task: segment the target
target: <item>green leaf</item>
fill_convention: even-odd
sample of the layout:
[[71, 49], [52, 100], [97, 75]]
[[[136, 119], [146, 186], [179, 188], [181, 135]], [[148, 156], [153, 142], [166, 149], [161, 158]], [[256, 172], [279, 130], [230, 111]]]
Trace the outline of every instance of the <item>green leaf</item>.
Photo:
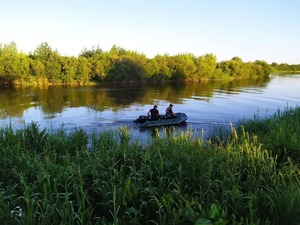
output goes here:
[[203, 218], [199, 218], [201, 219], [196, 220], [194, 224], [195, 225], [205, 225], [209, 224], [212, 225], [213, 224], [209, 219]]

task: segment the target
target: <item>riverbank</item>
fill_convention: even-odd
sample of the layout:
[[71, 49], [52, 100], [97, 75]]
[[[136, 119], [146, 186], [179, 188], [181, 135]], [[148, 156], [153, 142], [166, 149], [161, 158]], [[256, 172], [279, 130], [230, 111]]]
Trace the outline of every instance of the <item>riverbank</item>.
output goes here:
[[165, 131], [163, 137], [158, 135], [145, 145], [131, 139], [130, 131], [123, 126], [117, 131], [106, 131], [88, 136], [84, 131], [79, 129], [71, 133], [66, 133], [63, 129], [56, 131], [40, 130], [37, 124], [32, 123], [24, 129], [15, 131], [10, 127], [0, 130], [0, 163], [1, 167], [0, 174], [0, 220], [1, 224], [174, 224], [297, 224], [300, 220], [299, 210], [300, 204], [300, 174], [298, 156], [300, 141], [296, 134], [299, 133], [300, 107], [279, 112], [269, 119], [241, 121], [239, 126], [232, 128], [230, 133], [222, 134], [222, 142], [218, 142], [217, 134], [213, 139], [206, 141], [189, 130], [185, 132]]
[[[19, 53], [16, 44], [13, 42], [7, 45], [0, 45], [0, 64], [3, 65], [0, 69], [0, 83], [21, 86], [72, 85], [86, 85], [92, 82], [98, 83], [104, 81], [116, 83], [117, 82], [153, 82], [176, 81], [195, 81], [221, 79], [236, 79], [256, 77], [266, 77], [273, 71], [273, 67], [264, 61], [256, 60], [253, 62], [244, 62], [238, 57], [234, 57], [230, 60], [218, 62], [216, 56], [210, 53], [200, 56], [196, 56], [189, 53], [182, 53], [171, 56], [167, 54], [161, 55], [157, 55], [153, 58], [148, 58], [143, 54], [121, 48], [114, 45], [109, 51], [95, 50], [88, 50], [83, 52], [77, 57], [62, 56], [57, 51], [53, 51], [47, 42], [42, 43], [30, 54]], [[277, 70], [281, 70], [281, 66], [276, 64]]]

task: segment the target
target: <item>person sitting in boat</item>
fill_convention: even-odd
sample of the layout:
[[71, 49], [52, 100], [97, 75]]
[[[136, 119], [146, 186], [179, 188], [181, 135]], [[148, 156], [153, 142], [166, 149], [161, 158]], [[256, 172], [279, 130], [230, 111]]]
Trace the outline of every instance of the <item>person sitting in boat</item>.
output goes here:
[[154, 105], [152, 109], [149, 110], [148, 115], [149, 117], [150, 115], [150, 119], [153, 120], [159, 120], [160, 117], [159, 112], [157, 109], [158, 108], [157, 105]]
[[173, 109], [173, 104], [170, 104], [169, 107], [166, 108], [166, 117], [167, 119], [172, 118], [176, 118], [177, 117], [176, 113], [173, 112], [172, 107]]

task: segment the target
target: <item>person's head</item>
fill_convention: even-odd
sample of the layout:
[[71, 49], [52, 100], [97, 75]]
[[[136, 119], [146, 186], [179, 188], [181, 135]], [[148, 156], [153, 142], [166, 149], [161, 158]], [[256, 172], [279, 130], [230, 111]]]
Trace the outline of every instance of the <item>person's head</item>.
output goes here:
[[173, 104], [170, 104], [169, 107], [173, 107]]
[[158, 108], [157, 105], [153, 105], [155, 106], [153, 108], [157, 109]]

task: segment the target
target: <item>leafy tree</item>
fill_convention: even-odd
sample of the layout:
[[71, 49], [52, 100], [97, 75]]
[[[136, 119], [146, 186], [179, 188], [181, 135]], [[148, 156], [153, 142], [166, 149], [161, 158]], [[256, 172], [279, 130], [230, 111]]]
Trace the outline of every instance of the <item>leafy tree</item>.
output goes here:
[[104, 52], [97, 46], [89, 50], [85, 48], [78, 57], [61, 57], [57, 51], [53, 51], [47, 42], [41, 43], [34, 51], [28, 55], [18, 52], [17, 45], [13, 42], [7, 45], [0, 44], [0, 80], [6, 82], [20, 82], [33, 83], [39, 80], [39, 83], [45, 84], [49, 81], [53, 83], [61, 83], [68, 84], [76, 82], [82, 84], [92, 81], [137, 81], [150, 80], [154, 81], [177, 80], [193, 80], [222, 78], [229, 77], [233, 79], [260, 76], [266, 76], [275, 71], [300, 71], [300, 65], [289, 65], [285, 63], [279, 64], [274, 62], [270, 65], [264, 61], [258, 60], [251, 62], [244, 63], [240, 57], [234, 57], [228, 61], [224, 61], [217, 63], [216, 56], [212, 54], [207, 54], [197, 58], [192, 54], [186, 53], [173, 56], [166, 55], [156, 55], [153, 59], [148, 59], [145, 55], [119, 47], [115, 45], [108, 51]]
[[48, 78], [46, 76], [45, 67], [43, 63], [41, 61], [30, 58], [30, 75], [32, 76], [32, 80], [35, 80], [36, 84], [41, 85], [47, 85], [48, 83]]
[[174, 63], [169, 55], [165, 54], [166, 55], [156, 55], [149, 63], [147, 72], [148, 71], [149, 71], [153, 74], [150, 74], [147, 76], [154, 80], [161, 81], [165, 80], [169, 80], [172, 78], [174, 67]]
[[2, 54], [3, 50], [3, 45], [0, 41], [0, 56]]
[[0, 57], [0, 78], [9, 82], [12, 82], [13, 80], [20, 79], [25, 74], [29, 72], [29, 63], [25, 55], [24, 54], [20, 55], [19, 56], [17, 48], [16, 43], [12, 42], [8, 45], [4, 45], [1, 51], [2, 51]]
[[237, 57], [233, 57], [229, 62], [230, 62], [231, 74], [229, 74], [233, 77], [240, 78], [244, 76], [245, 77], [246, 77], [244, 71], [244, 64], [241, 58]]
[[121, 57], [119, 61], [115, 63], [111, 69], [110, 69], [106, 78], [107, 80], [114, 81], [142, 81], [142, 78], [143, 80], [145, 74], [145, 70], [143, 66], [141, 66], [138, 62], [127, 56], [123, 56], [125, 57]]
[[208, 54], [201, 56], [196, 59], [196, 65], [198, 78], [203, 79], [203, 78], [208, 79], [212, 78], [215, 72], [217, 64], [217, 59], [215, 55], [211, 54]]
[[91, 68], [90, 64], [86, 58], [84, 57], [79, 57], [78, 60], [77, 68], [76, 72], [75, 79], [78, 84], [84, 84], [89, 82], [90, 78], [90, 74]]
[[242, 60], [238, 57], [233, 57], [231, 60], [227, 61], [220, 62], [217, 66], [217, 68], [222, 70], [223, 74], [227, 75], [233, 78], [236, 78], [241, 77], [244, 75], [243, 72], [243, 64]]
[[35, 77], [41, 77], [45, 76], [45, 69], [44, 65], [41, 61], [37, 60], [35, 60], [31, 59], [30, 62], [30, 74]]
[[49, 60], [45, 62], [45, 69], [46, 75], [49, 81], [52, 83], [56, 84], [64, 82], [64, 78], [62, 73], [61, 72], [61, 63], [60, 56], [57, 54], [53, 53], [49, 58]]
[[229, 62], [227, 61], [222, 61], [218, 63], [217, 66], [217, 70], [221, 71], [222, 74], [226, 75], [230, 75], [231, 71], [231, 69], [229, 67]]
[[34, 59], [40, 60], [41, 61], [45, 61], [49, 60], [53, 53], [53, 50], [52, 49], [47, 42], [44, 42], [40, 44], [34, 51], [33, 55]]
[[91, 74], [90, 76], [91, 80], [99, 81], [104, 80], [107, 74], [111, 67], [111, 61], [108, 53], [106, 52], [101, 52], [103, 53], [98, 53], [94, 54], [91, 58], [88, 58], [89, 62], [91, 66]]
[[124, 49], [119, 47], [113, 46], [110, 50], [107, 56], [108, 56], [109, 62], [107, 60], [104, 65], [106, 66], [107, 72], [106, 80], [125, 81], [123, 80], [130, 81], [141, 81], [145, 78], [146, 74], [145, 66], [147, 62], [146, 56], [133, 51], [128, 51]]
[[147, 60], [145, 67], [146, 74], [146, 78], [149, 79], [153, 79], [154, 75], [157, 74], [160, 69], [160, 65], [157, 60], [152, 59], [148, 59], [150, 60]]
[[103, 52], [101, 48], [100, 49], [98, 45], [96, 49], [94, 46], [93, 46], [91, 50], [89, 50], [86, 48], [84, 48], [81, 52], [79, 56], [80, 57], [90, 58], [94, 56], [93, 55], [97, 54], [101, 54]]
[[194, 55], [190, 54], [179, 54], [175, 56], [174, 56], [172, 60], [174, 61], [174, 67], [173, 74], [172, 78], [176, 80], [195, 80], [196, 76], [196, 71], [197, 69], [195, 63], [194, 64], [195, 59]]
[[117, 58], [121, 56], [127, 55], [128, 51], [121, 47], [117, 47], [116, 45], [113, 45], [111, 49], [109, 50], [109, 54], [112, 58], [113, 57]]
[[20, 80], [22, 80], [26, 81], [26, 83], [30, 82], [30, 76], [31, 78], [30, 69], [30, 60], [27, 55], [23, 54], [25, 53], [20, 53], [17, 58], [18, 58], [18, 67], [19, 74], [18, 76]]
[[66, 77], [64, 72], [66, 69], [64, 66], [64, 60], [59, 54], [57, 51], [53, 51], [52, 49], [47, 42], [44, 42], [36, 48], [32, 56], [34, 60], [38, 60], [44, 65], [45, 73], [46, 76], [50, 83], [64, 83], [68, 82], [68, 78]]
[[74, 57], [59, 57], [61, 65], [61, 81], [66, 84], [69, 83], [73, 83], [75, 79], [78, 62], [78, 59]]
[[145, 55], [134, 51], [127, 51], [126, 57], [134, 62], [133, 72], [132, 76], [138, 78], [145, 79], [146, 75], [146, 70], [145, 68], [148, 60], [147, 59]]
[[269, 64], [264, 61], [258, 60], [257, 59], [254, 63], [255, 68], [258, 76], [266, 76], [270, 74], [272, 70]]
[[289, 70], [291, 71], [295, 71], [299, 72], [300, 70], [300, 64], [297, 65], [295, 64], [291, 65], [289, 65]]

